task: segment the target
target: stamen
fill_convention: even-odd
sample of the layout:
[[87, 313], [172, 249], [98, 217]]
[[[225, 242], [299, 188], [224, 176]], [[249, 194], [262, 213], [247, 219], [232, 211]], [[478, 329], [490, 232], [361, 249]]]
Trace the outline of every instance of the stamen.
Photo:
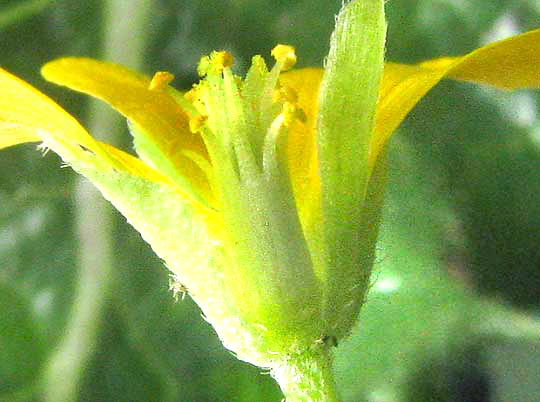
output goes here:
[[199, 63], [198, 68], [198, 72], [199, 76], [203, 77], [211, 73], [214, 74], [218, 74], [222, 72], [224, 68], [229, 68], [233, 65], [234, 61], [232, 54], [226, 51], [213, 51], [210, 56], [206, 56], [202, 57]]
[[204, 102], [208, 95], [208, 86], [206, 81], [202, 80], [197, 84], [193, 86], [193, 88], [184, 94], [184, 98], [191, 103], [198, 113], [203, 115], [207, 115], [208, 113]]
[[234, 60], [232, 54], [226, 51], [222, 51], [218, 52], [214, 52], [212, 59], [213, 62], [215, 66], [220, 68], [221, 69], [225, 68], [232, 67]]
[[278, 63], [282, 64], [280, 70], [283, 71], [289, 70], [291, 68], [295, 65], [297, 60], [294, 47], [287, 45], [279, 44], [271, 51], [271, 55], [275, 58]]
[[201, 78], [206, 76], [209, 71], [210, 67], [210, 57], [208, 56], [203, 56], [200, 60], [197, 69], [198, 74]]
[[174, 79], [174, 75], [168, 72], [166, 72], [161, 71], [155, 73], [149, 85], [148, 89], [152, 91], [156, 91], [160, 92], [165, 90], [169, 83]]

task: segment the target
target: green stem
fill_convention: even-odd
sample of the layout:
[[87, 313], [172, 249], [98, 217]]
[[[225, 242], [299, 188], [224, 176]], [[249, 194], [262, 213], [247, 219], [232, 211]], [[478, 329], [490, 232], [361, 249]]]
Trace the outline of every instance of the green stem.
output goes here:
[[[79, 273], [70, 319], [56, 352], [51, 358], [44, 374], [44, 400], [48, 402], [66, 402], [76, 400], [87, 363], [94, 352], [102, 320], [104, 309], [114, 286], [113, 216], [111, 207], [93, 187], [85, 180], [79, 180], [77, 187], [77, 194], [75, 202], [77, 207], [75, 219], [79, 241]], [[105, 9], [103, 21], [104, 37], [103, 58], [135, 68], [141, 65], [146, 36], [144, 30], [152, 1], [146, 0], [108, 0], [103, 2]], [[119, 134], [125, 131], [125, 124], [119, 115], [93, 101], [89, 109], [90, 120], [89, 129], [97, 138], [109, 143], [119, 143]]]
[[287, 402], [341, 402], [336, 389], [332, 368], [332, 358], [327, 350], [322, 350], [295, 357], [278, 364], [272, 368], [272, 375], [279, 384]]

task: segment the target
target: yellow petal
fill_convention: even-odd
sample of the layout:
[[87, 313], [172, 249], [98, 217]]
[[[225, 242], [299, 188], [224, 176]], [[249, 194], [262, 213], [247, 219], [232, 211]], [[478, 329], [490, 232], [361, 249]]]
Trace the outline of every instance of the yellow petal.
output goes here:
[[208, 199], [211, 192], [209, 182], [205, 174], [193, 160], [186, 156], [193, 152], [208, 159], [206, 148], [201, 137], [189, 130], [189, 119], [171, 96], [165, 91], [148, 89], [151, 82], [149, 78], [117, 65], [84, 58], [64, 58], [46, 64], [42, 69], [42, 74], [47, 80], [90, 95], [105, 101], [130, 120], [138, 125], [146, 134], [152, 138], [152, 142], [159, 147], [160, 151], [173, 163], [181, 177], [188, 181], [195, 190], [202, 194], [203, 198]]
[[0, 68], [0, 88], [2, 96], [0, 96], [0, 148], [27, 142], [35, 142], [42, 141], [44, 135], [53, 136], [64, 145], [76, 151], [78, 144], [107, 159], [107, 155], [97, 143], [75, 119], [48, 97], [15, 76]]
[[319, 88], [322, 79], [323, 69], [304, 69], [294, 70], [281, 74], [280, 79], [281, 85], [293, 89], [298, 96], [297, 105], [304, 111], [306, 119], [303, 123], [297, 119], [289, 129], [288, 140], [288, 149], [289, 169], [297, 205], [303, 223], [310, 219], [307, 215], [313, 211], [313, 204], [317, 202], [320, 189], [320, 181], [318, 171], [316, 136], [316, 128]]
[[503, 89], [532, 88], [540, 88], [540, 29], [488, 45], [474, 51], [463, 57], [437, 59], [413, 66], [387, 63], [385, 67], [381, 91], [377, 111], [375, 133], [372, 141], [370, 159], [372, 167], [382, 147], [410, 111], [425, 94], [444, 77], [490, 85]]
[[130, 173], [134, 175], [154, 182], [171, 184], [169, 180], [146, 165], [140, 160], [109, 145], [97, 142], [87, 132], [76, 120], [51, 99], [15, 76], [0, 68], [0, 88], [2, 92], [0, 99], [0, 149], [10, 146], [28, 142], [39, 142], [44, 141], [50, 145], [51, 141], [60, 145], [57, 150], [65, 160], [85, 161], [100, 169], [112, 169]]
[[41, 138], [35, 134], [35, 130], [8, 123], [2, 120], [0, 123], [0, 149], [6, 148], [14, 145], [31, 142], [40, 142]]
[[448, 70], [446, 74], [449, 78], [490, 85], [503, 89], [536, 88], [540, 87], [540, 30], [535, 30], [511, 38], [488, 45], [477, 50], [462, 58], [444, 58], [426, 62], [421, 64], [422, 67], [434, 70]]

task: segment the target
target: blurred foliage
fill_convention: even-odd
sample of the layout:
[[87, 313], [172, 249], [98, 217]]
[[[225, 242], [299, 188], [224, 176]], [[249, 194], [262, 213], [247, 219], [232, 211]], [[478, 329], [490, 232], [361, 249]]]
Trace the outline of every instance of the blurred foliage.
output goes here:
[[7, 4], [2, 4], [4, 7], [0, 11], [0, 29], [4, 29], [10, 25], [15, 24], [40, 12], [53, 0], [28, 0], [24, 1], [10, 2], [2, 1]]
[[[335, 350], [339, 387], [347, 401], [456, 400], [456, 373], [472, 367], [472, 378], [484, 378], [483, 368], [471, 364], [483, 350], [474, 341], [478, 328], [506, 303], [537, 316], [540, 303], [540, 173], [540, 125], [537, 118], [539, 92], [504, 93], [445, 81], [420, 103], [393, 141], [386, 212], [373, 288], [353, 336]], [[97, 348], [87, 368], [78, 399], [82, 401], [280, 401], [281, 394], [271, 378], [258, 369], [238, 361], [224, 349], [189, 297], [176, 303], [168, 289], [168, 272], [135, 231], [116, 215], [115, 230], [116, 270], [114, 289], [99, 336]], [[31, 144], [2, 151], [0, 159], [0, 394], [0, 401], [39, 401], [41, 371], [62, 337], [69, 316], [77, 274], [77, 240], [74, 233], [74, 173], [62, 168], [56, 155], [41, 156]], [[186, 89], [196, 80], [195, 67], [200, 55], [225, 47], [233, 52], [242, 71], [254, 53], [266, 56], [277, 42], [295, 43], [301, 66], [322, 66], [339, 1], [315, 0], [227, 0], [158, 0], [145, 34], [149, 36], [145, 73], [166, 69], [176, 74], [175, 86]], [[85, 98], [42, 82], [38, 72], [42, 63], [62, 55], [98, 56], [101, 45], [102, 2], [70, 0], [42, 1], [0, 0], [1, 65], [44, 91], [84, 121]], [[509, 1], [393, 0], [387, 3], [389, 30], [387, 57], [391, 61], [409, 62], [466, 52], [504, 32], [535, 29], [540, 13], [536, 1]]]

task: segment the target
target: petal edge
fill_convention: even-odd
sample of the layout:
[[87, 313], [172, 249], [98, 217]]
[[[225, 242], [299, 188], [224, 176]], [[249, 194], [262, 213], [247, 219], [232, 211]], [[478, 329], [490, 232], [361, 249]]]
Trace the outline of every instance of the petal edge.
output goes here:
[[373, 166], [381, 149], [411, 110], [426, 93], [444, 77], [475, 83], [491, 85], [501, 89], [540, 88], [540, 30], [534, 30], [505, 40], [493, 43], [473, 51], [462, 57], [451, 57], [435, 59], [416, 65], [406, 65], [394, 63], [386, 63], [377, 112], [375, 131], [371, 145], [370, 166]]

